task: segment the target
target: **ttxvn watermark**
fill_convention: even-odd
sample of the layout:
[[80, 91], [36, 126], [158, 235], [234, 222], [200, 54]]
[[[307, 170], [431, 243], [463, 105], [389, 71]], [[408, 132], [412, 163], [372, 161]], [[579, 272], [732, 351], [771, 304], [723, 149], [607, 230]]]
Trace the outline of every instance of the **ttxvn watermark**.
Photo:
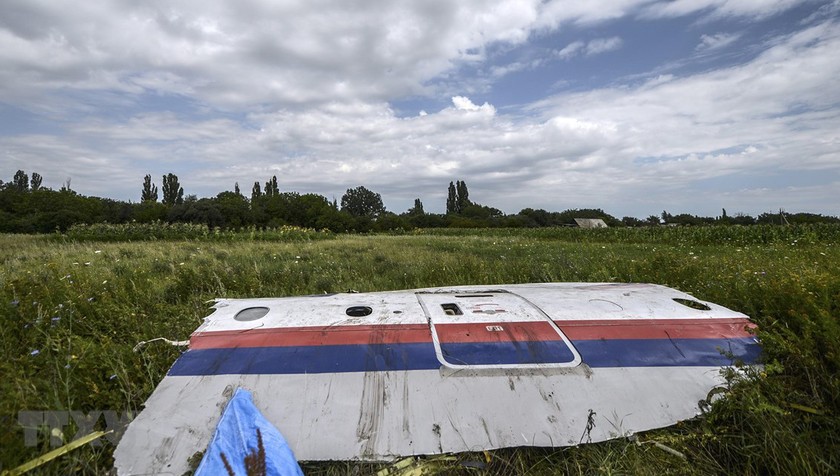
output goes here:
[[[104, 436], [113, 444], [117, 444], [127, 426], [134, 417], [133, 412], [118, 412], [110, 410], [97, 410], [86, 412], [69, 410], [71, 411], [19, 411], [17, 421], [24, 429], [24, 446], [37, 446], [40, 438], [49, 438], [50, 446], [57, 447], [79, 438], [98, 430], [110, 431]], [[65, 430], [72, 431], [75, 427], [75, 434], [68, 440]], [[91, 443], [94, 446], [101, 446], [101, 442], [97, 440]]]

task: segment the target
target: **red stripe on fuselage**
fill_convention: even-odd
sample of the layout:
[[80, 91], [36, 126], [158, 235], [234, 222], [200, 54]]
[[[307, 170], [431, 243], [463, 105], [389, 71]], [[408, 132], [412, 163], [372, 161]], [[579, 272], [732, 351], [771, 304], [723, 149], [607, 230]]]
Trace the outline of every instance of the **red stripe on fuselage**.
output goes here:
[[548, 321], [527, 321], [528, 322], [466, 323], [435, 324], [435, 329], [440, 343], [498, 342], [556, 341], [563, 339]]
[[725, 319], [712, 318], [708, 319], [655, 319], [554, 321], [570, 340], [627, 339], [646, 339], [683, 338], [692, 339], [715, 338], [731, 338], [746, 337], [753, 335], [746, 329], [754, 329], [756, 325], [743, 318], [731, 318]]
[[[432, 338], [428, 324], [401, 324], [397, 325], [365, 325], [286, 327], [201, 332], [191, 335], [190, 349], [248, 347], [269, 347], [416, 343], [431, 342]], [[638, 319], [614, 320], [566, 320], [554, 322], [570, 340], [629, 339], [710, 339], [747, 337], [752, 335], [748, 329], [756, 327], [745, 318], [707, 319]], [[436, 324], [436, 330], [440, 341], [450, 343], [561, 340], [560, 336], [548, 322], [542, 321], [522, 322], [492, 322]]]
[[402, 324], [400, 325], [369, 325], [290, 327], [228, 331], [214, 331], [195, 333], [190, 337], [190, 349], [214, 348], [310, 346], [327, 345], [348, 345], [402, 343], [431, 342], [430, 330], [427, 324]]

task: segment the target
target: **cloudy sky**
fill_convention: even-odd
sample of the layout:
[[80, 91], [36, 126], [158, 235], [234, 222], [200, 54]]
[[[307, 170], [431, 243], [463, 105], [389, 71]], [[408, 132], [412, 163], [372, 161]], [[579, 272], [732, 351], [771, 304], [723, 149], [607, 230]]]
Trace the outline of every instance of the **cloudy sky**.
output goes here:
[[8, 181], [18, 169], [42, 174], [46, 186], [58, 189], [69, 177], [73, 189], [83, 194], [138, 202], [144, 174], [178, 174], [187, 194], [208, 197], [238, 185], [248, 195], [254, 182], [277, 176], [282, 191], [312, 192], [339, 199], [346, 189], [363, 185], [381, 194], [389, 211], [403, 212], [419, 197], [428, 211], [443, 212], [448, 182], [466, 180], [473, 200], [513, 214], [526, 207], [558, 211], [570, 208], [601, 208], [617, 217], [686, 212], [711, 216], [779, 210], [840, 214], [840, 1], [778, 0], [490, 0], [104, 1], [2, 0], [0, 14], [0, 179]]

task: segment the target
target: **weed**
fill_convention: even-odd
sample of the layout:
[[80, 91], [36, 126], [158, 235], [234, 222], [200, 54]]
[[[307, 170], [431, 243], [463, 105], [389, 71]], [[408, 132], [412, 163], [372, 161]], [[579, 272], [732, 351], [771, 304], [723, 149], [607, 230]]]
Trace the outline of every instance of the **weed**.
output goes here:
[[[714, 402], [703, 418], [639, 436], [641, 441], [656, 441], [686, 456], [686, 461], [655, 446], [623, 439], [562, 449], [516, 448], [460, 455], [446, 466], [451, 474], [475, 474], [475, 461], [484, 461], [487, 474], [831, 474], [840, 471], [840, 277], [840, 225], [667, 228], [587, 230], [565, 229], [422, 230], [402, 235], [340, 235], [300, 229], [254, 230], [220, 233], [191, 225], [175, 230], [83, 227], [59, 237], [0, 235], [0, 390], [0, 465], [12, 468], [49, 450], [49, 435], [40, 434], [37, 446], [27, 446], [17, 418], [20, 411], [70, 410], [75, 411], [113, 410], [121, 414], [138, 411], [179, 354], [179, 348], [153, 345], [133, 353], [135, 343], [157, 337], [185, 340], [208, 313], [208, 299], [283, 296], [348, 291], [380, 291], [421, 287], [557, 281], [648, 282], [668, 285], [750, 315], [758, 325], [766, 366], [733, 375], [727, 398]], [[46, 474], [107, 472], [114, 446], [107, 442], [98, 447], [88, 446], [43, 467]], [[383, 465], [345, 462], [304, 464], [308, 474], [373, 474]], [[65, 440], [76, 432], [71, 424], [62, 434]]]

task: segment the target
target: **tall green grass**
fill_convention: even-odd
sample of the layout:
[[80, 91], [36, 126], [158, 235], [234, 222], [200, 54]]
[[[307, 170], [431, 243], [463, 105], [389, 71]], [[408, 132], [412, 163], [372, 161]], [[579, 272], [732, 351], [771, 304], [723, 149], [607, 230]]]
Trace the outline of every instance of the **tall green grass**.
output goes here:
[[443, 236], [482, 236], [517, 237], [537, 239], [558, 240], [568, 242], [588, 242], [642, 244], [658, 243], [672, 245], [682, 244], [691, 245], [740, 246], [800, 242], [806, 243], [835, 242], [840, 241], [840, 227], [836, 224], [803, 224], [794, 226], [761, 225], [743, 226], [681, 226], [643, 227], [637, 228], [627, 227], [584, 229], [571, 227], [521, 228], [446, 228], [418, 229], [414, 233], [422, 235]]
[[[451, 473], [476, 474], [470, 467], [483, 465], [485, 474], [827, 474], [840, 472], [840, 271], [840, 226], [726, 229], [697, 228], [642, 230], [437, 230], [386, 236], [329, 235], [329, 239], [254, 240], [247, 231], [222, 240], [191, 237], [133, 241], [68, 236], [60, 238], [0, 234], [0, 419], [0, 462], [7, 470], [51, 449], [44, 434], [36, 447], [26, 447], [17, 416], [21, 410], [138, 410], [179, 354], [178, 348], [152, 345], [133, 353], [135, 343], [159, 336], [185, 340], [209, 312], [207, 301], [219, 297], [283, 296], [354, 290], [362, 292], [448, 285], [570, 281], [651, 282], [671, 286], [751, 315], [758, 325], [768, 364], [764, 368], [733, 375], [728, 398], [715, 402], [705, 417], [642, 435], [638, 441], [620, 440], [566, 449], [511, 449], [457, 456], [457, 461], [445, 463]], [[42, 468], [43, 474], [99, 474], [111, 468], [111, 444], [85, 447]], [[306, 464], [305, 469], [311, 474], [373, 473], [377, 464]], [[685, 454], [684, 460], [649, 442], [656, 441]], [[63, 437], [71, 438], [75, 430], [68, 427]]]
[[328, 230], [317, 230], [287, 225], [274, 228], [257, 228], [253, 226], [238, 230], [223, 230], [216, 228], [211, 228], [204, 224], [155, 222], [149, 223], [132, 222], [124, 224], [113, 224], [103, 223], [74, 225], [65, 233], [52, 236], [62, 241], [77, 242], [124, 242], [172, 240], [215, 241], [305, 241], [330, 238], [334, 235]]

